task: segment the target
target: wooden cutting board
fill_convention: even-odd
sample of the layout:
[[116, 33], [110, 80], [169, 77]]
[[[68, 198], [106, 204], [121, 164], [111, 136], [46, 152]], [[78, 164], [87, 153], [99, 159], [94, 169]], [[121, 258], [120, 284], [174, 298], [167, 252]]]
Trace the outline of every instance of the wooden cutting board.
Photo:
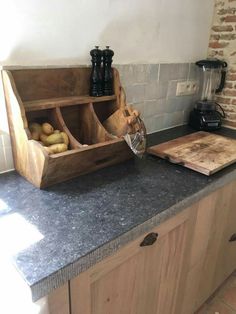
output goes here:
[[199, 172], [208, 176], [220, 170], [236, 161], [236, 140], [226, 137], [202, 131], [188, 135], [157, 145], [153, 146], [148, 149], [148, 153], [155, 155], [168, 160], [173, 163], [182, 165], [186, 167]]

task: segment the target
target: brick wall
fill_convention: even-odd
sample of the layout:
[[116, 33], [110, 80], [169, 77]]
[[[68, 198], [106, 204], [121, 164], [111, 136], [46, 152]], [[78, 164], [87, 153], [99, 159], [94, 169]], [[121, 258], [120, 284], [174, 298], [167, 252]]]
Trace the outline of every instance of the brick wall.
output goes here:
[[209, 57], [215, 57], [220, 59], [224, 59], [228, 64], [228, 71], [226, 79], [226, 85], [224, 89], [221, 94], [217, 96], [217, 101], [222, 105], [225, 110], [226, 114], [226, 118], [224, 121], [224, 125], [236, 129], [236, 0], [215, 0], [215, 9], [212, 28], [210, 37], [209, 48]]

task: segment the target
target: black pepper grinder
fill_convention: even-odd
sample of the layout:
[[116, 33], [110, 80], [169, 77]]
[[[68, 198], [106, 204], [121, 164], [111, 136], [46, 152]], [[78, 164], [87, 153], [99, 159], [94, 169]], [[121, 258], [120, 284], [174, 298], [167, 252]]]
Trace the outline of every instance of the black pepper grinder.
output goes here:
[[112, 62], [112, 58], [115, 52], [110, 49], [109, 50], [109, 46], [106, 46], [106, 49], [102, 51], [103, 59], [103, 95], [112, 95], [114, 94], [113, 89], [113, 71], [111, 66]]
[[99, 48], [99, 46], [95, 46], [95, 49], [94, 49], [90, 51], [90, 55], [92, 56], [92, 67], [90, 79], [90, 96], [101, 96], [103, 95], [102, 88], [102, 81], [101, 66], [102, 52]]

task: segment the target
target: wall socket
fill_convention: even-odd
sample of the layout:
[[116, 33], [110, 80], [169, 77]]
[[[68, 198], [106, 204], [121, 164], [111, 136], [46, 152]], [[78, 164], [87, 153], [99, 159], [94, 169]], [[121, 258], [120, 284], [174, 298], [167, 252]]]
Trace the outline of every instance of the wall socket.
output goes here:
[[192, 80], [193, 81], [189, 81], [179, 82], [177, 83], [176, 94], [176, 96], [193, 95], [197, 93], [199, 88], [199, 84], [198, 81]]

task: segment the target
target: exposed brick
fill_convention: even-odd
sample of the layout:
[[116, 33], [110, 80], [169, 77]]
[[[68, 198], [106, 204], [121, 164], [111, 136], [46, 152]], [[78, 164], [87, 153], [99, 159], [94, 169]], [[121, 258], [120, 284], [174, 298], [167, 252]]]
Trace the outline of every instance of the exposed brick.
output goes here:
[[224, 104], [230, 104], [231, 100], [231, 98], [226, 98], [217, 96], [219, 97], [216, 98], [219, 103]]
[[222, 56], [224, 55], [223, 50], [211, 50], [209, 54], [209, 57], [213, 57]]
[[222, 105], [224, 104], [220, 105], [223, 107], [224, 111], [231, 112], [232, 113], [236, 113], [236, 106], [234, 105]]
[[209, 45], [210, 48], [217, 49], [224, 48], [229, 45], [229, 42], [223, 42], [213, 41], [215, 42], [210, 42]]
[[232, 82], [226, 82], [225, 84], [225, 88], [230, 88], [231, 90], [234, 86]]
[[225, 8], [218, 10], [217, 14], [220, 15], [231, 14], [235, 14], [236, 10], [236, 8], [232, 7], [228, 7], [227, 9], [223, 9]]
[[224, 109], [226, 113], [226, 119], [224, 124], [229, 127], [236, 128], [236, 0], [215, 0], [215, 10], [213, 24], [209, 42], [208, 56], [226, 60], [228, 64], [227, 77], [225, 87], [223, 91], [217, 95], [216, 100]]
[[230, 16], [226, 16], [224, 20], [226, 23], [227, 23], [231, 22], [229, 23], [234, 22], [232, 23], [236, 22], [236, 15], [232, 15]]
[[[216, 7], [220, 6], [224, 6], [224, 1], [216, 1], [215, 4]], [[236, 0], [235, 0], [235, 1], [236, 1]]]
[[235, 120], [236, 123], [236, 113], [229, 113], [225, 112], [226, 116], [226, 118], [228, 118], [230, 120]]
[[230, 81], [236, 81], [236, 74], [231, 74], [227, 76], [227, 80]]
[[231, 25], [216, 25], [212, 27], [212, 30], [216, 32], [229, 32], [233, 31], [233, 26]]
[[218, 34], [213, 34], [209, 37], [214, 40], [219, 40], [221, 36]]
[[234, 128], [236, 128], [236, 121], [228, 120], [224, 120], [223, 124], [224, 126], [228, 126]]
[[236, 97], [236, 90], [232, 89], [233, 90], [229, 89], [224, 89], [223, 94], [226, 96], [231, 96]]
[[235, 40], [236, 38], [236, 34], [234, 33], [231, 33], [227, 34], [221, 34], [217, 36], [221, 37], [218, 39], [223, 40]]

